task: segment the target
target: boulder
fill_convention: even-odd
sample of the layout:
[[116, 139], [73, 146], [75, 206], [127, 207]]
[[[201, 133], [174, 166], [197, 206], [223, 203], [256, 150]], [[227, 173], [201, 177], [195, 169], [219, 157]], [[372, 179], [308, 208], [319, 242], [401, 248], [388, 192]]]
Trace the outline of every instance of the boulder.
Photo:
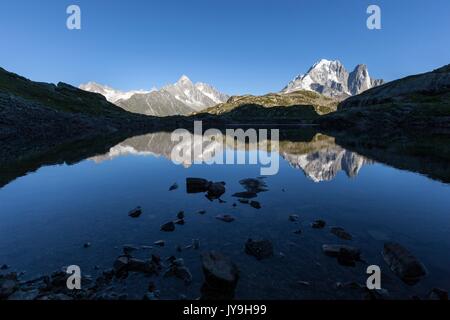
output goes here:
[[235, 293], [235, 289], [239, 278], [239, 271], [237, 267], [230, 259], [214, 251], [213, 251], [202, 254], [202, 266], [205, 279], [202, 289], [202, 299], [218, 299], [225, 298], [232, 299]]
[[119, 274], [127, 271], [128, 269], [128, 265], [130, 258], [127, 256], [121, 256], [117, 258], [113, 265], [114, 272]]
[[361, 253], [359, 249], [350, 246], [344, 245], [330, 245], [326, 244], [322, 246], [322, 251], [328, 256], [337, 258], [338, 262], [343, 265], [348, 266], [354, 266], [356, 261], [360, 261], [360, 255]]
[[225, 193], [225, 182], [217, 182], [213, 183], [210, 183], [207, 190], [207, 198], [211, 200], [218, 199]]
[[404, 247], [397, 243], [389, 242], [384, 244], [383, 257], [385, 261], [393, 272], [407, 284], [409, 285], [413, 285], [420, 281], [420, 279], [427, 275], [427, 271], [424, 265]]
[[187, 178], [186, 181], [187, 193], [198, 193], [207, 192], [208, 190], [209, 185], [209, 181], [205, 179], [199, 178]]

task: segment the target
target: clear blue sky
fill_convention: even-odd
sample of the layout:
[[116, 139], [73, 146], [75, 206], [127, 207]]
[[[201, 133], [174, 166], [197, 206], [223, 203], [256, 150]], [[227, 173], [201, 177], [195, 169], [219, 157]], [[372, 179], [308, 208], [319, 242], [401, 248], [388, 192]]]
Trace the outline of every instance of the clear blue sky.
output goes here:
[[[319, 58], [340, 59], [350, 70], [358, 63], [366, 63], [372, 76], [391, 80], [407, 75], [427, 71], [450, 62], [450, 0], [370, 0], [273, 1], [259, 0], [162, 0], [158, 1], [146, 0], [111, 1], [105, 0], [39, 0], [2, 0], [0, 4], [0, 66], [37, 81], [54, 82], [62, 81], [75, 85], [92, 80], [124, 90], [157, 87], [174, 82], [184, 73], [194, 81], [208, 82], [225, 92], [232, 94], [254, 93], [259, 94], [279, 90], [298, 73], [303, 73]], [[82, 12], [82, 31], [69, 31], [66, 27], [66, 7], [71, 4], [80, 5]], [[366, 9], [369, 4], [378, 4], [382, 10], [382, 31], [371, 31], [366, 28]]]

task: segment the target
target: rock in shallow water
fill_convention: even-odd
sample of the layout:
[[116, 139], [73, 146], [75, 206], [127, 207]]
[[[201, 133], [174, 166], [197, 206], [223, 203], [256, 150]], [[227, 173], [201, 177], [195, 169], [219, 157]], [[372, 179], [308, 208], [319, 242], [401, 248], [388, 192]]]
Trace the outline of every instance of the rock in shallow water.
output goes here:
[[448, 292], [445, 290], [438, 288], [434, 288], [429, 292], [428, 297], [429, 300], [433, 300], [448, 301]]
[[260, 260], [272, 257], [273, 255], [273, 246], [271, 241], [266, 239], [260, 240], [256, 240], [248, 239], [245, 245], [245, 250], [246, 254], [253, 256], [257, 259]]
[[186, 182], [187, 193], [198, 193], [207, 192], [209, 184], [209, 181], [205, 179], [199, 178], [188, 178], [187, 177]]
[[160, 230], [166, 232], [173, 232], [175, 230], [175, 226], [174, 222], [171, 221], [171, 222], [166, 223], [161, 226]]
[[202, 287], [202, 299], [230, 299], [234, 298], [234, 293], [239, 277], [239, 271], [236, 265], [228, 258], [217, 252], [212, 251], [207, 253], [202, 254], [202, 264], [205, 281]]
[[142, 213], [142, 209], [140, 206], [130, 211], [128, 215], [133, 218], [138, 218]]
[[384, 249], [382, 254], [385, 261], [393, 272], [407, 284], [409, 285], [413, 285], [420, 281], [423, 277], [427, 275], [427, 271], [424, 265], [404, 247], [397, 243], [389, 242], [384, 245]]
[[192, 282], [192, 275], [190, 271], [184, 264], [184, 260], [180, 258], [181, 259], [176, 259], [172, 259], [171, 264], [168, 270], [166, 271], [164, 275], [165, 277], [169, 277], [174, 276], [184, 281], [186, 285]]
[[17, 276], [15, 273], [11, 273], [11, 274], [3, 276], [0, 276], [0, 300], [5, 299], [6, 299], [15, 292], [18, 288], [18, 283]]
[[352, 240], [352, 235], [343, 229], [344, 228], [338, 227], [331, 227], [331, 228], [330, 232], [340, 238], [344, 240]]
[[177, 183], [174, 183], [169, 189], [169, 191], [173, 191], [179, 188], [179, 187]]
[[322, 246], [322, 251], [328, 256], [337, 258], [338, 262], [342, 265], [347, 266], [354, 266], [356, 261], [360, 261], [360, 257], [361, 251], [358, 249], [350, 246], [344, 245], [330, 245], [326, 244]]
[[233, 216], [229, 215], [220, 215], [216, 216], [216, 219], [229, 223], [233, 222], [236, 219]]
[[215, 183], [210, 183], [207, 190], [207, 194], [206, 197], [210, 200], [219, 199], [225, 192], [225, 182], [217, 182]]
[[187, 193], [198, 193], [207, 192], [206, 196], [209, 200], [213, 200], [218, 199], [225, 193], [225, 182], [212, 182], [205, 179], [199, 178], [187, 178], [186, 181]]
[[326, 222], [323, 220], [317, 220], [315, 221], [311, 224], [312, 228], [317, 229], [322, 229], [326, 226]]
[[262, 208], [261, 204], [257, 201], [251, 201], [250, 204], [250, 206], [256, 209], [260, 209]]

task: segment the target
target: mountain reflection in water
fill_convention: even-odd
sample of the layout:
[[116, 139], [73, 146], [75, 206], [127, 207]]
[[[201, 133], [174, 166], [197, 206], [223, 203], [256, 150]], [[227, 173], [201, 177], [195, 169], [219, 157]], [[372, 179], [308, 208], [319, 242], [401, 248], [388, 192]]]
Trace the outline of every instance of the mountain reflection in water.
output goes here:
[[[356, 176], [364, 165], [372, 164], [373, 162], [365, 157], [353, 152], [344, 149], [336, 144], [334, 138], [317, 132], [310, 141], [280, 141], [278, 153], [285, 160], [294, 168], [302, 170], [307, 177], [315, 182], [329, 181], [333, 180], [340, 171], [343, 171], [351, 178]], [[108, 153], [89, 158], [97, 163], [113, 159], [117, 157], [129, 155], [148, 156], [162, 156], [170, 160], [172, 151], [178, 143], [171, 140], [171, 134], [166, 132], [159, 132], [130, 138], [111, 148]], [[214, 156], [212, 152], [215, 148], [215, 145], [222, 142], [203, 142], [203, 151], [199, 154], [191, 153], [191, 161], [183, 163], [184, 167], [188, 168], [198, 161], [203, 162], [209, 160]], [[239, 144], [230, 145], [229, 141], [233, 139], [224, 138], [225, 147], [229, 149], [233, 149], [237, 151], [246, 151], [250, 152], [259, 150], [263, 147], [265, 152], [268, 149], [264, 147], [271, 144], [266, 142]], [[192, 144], [189, 150], [195, 150], [194, 143], [201, 140], [201, 136], [197, 137], [191, 133]]]

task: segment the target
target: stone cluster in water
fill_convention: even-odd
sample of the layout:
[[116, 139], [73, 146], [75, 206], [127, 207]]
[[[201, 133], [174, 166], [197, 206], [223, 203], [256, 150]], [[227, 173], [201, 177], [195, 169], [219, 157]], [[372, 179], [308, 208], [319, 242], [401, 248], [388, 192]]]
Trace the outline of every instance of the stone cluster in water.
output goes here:
[[[94, 280], [89, 277], [82, 277], [82, 290], [69, 290], [66, 283], [69, 276], [65, 271], [60, 271], [28, 281], [21, 281], [22, 274], [8, 272], [9, 266], [5, 265], [0, 266], [0, 299], [25, 300], [117, 300], [129, 298], [126, 294], [117, 294], [111, 289], [114, 282], [126, 279], [130, 273], [138, 273], [151, 276], [173, 277], [182, 281], [189, 286], [193, 280], [192, 274], [182, 258], [171, 256], [164, 258], [152, 253], [148, 259], [139, 259], [133, 256], [134, 252], [143, 249], [152, 249], [152, 246], [135, 247], [131, 245], [124, 245], [122, 254], [116, 258], [111, 269], [105, 270]], [[238, 267], [233, 261], [219, 252], [211, 251], [200, 254], [204, 279], [200, 294], [200, 299], [233, 299], [240, 275]], [[416, 283], [428, 273], [424, 265], [406, 249], [397, 243], [389, 242], [384, 245], [383, 257], [386, 263], [397, 276], [409, 285]], [[350, 245], [334, 244], [324, 244], [321, 249], [325, 255], [336, 259], [341, 266], [354, 266], [358, 262], [363, 263], [361, 250]], [[226, 191], [224, 182], [214, 182], [199, 178], [187, 178], [186, 183], [186, 193], [204, 193], [209, 201], [217, 200], [221, 203], [226, 203], [220, 198]], [[245, 190], [232, 195], [242, 204], [248, 204], [256, 209], [262, 208], [259, 202], [253, 200], [259, 193], [268, 191], [267, 184], [263, 178], [245, 179], [240, 181]], [[274, 256], [273, 243], [268, 239], [248, 239], [243, 246], [244, 252], [258, 260], [268, 259]], [[364, 297], [370, 299], [389, 299], [389, 293], [385, 290], [369, 290], [364, 286], [356, 282], [344, 283], [336, 282], [336, 288], [343, 289], [351, 288], [360, 290]], [[183, 226], [187, 215], [181, 210], [172, 220], [167, 222], [160, 227], [161, 232], [175, 232], [176, 225]], [[350, 241], [354, 238], [342, 227], [332, 226], [329, 232], [342, 240]], [[147, 292], [142, 296], [143, 300], [157, 300], [161, 295], [151, 280]], [[448, 299], [448, 293], [444, 290], [434, 287], [425, 298], [444, 300]], [[191, 248], [197, 251], [200, 247], [200, 240], [193, 239], [192, 244], [185, 247], [177, 246], [177, 252]], [[318, 230], [326, 229], [326, 221], [318, 219], [310, 224], [312, 228]], [[145, 212], [141, 207], [137, 207], [128, 213], [132, 219], [138, 218]], [[228, 223], [235, 221], [235, 217], [228, 214], [215, 216], [218, 220]], [[299, 214], [290, 214], [287, 220], [294, 224], [299, 224], [301, 219]], [[152, 245], [160, 247], [165, 247], [165, 240], [158, 240]], [[310, 281], [298, 281], [298, 285], [311, 286]], [[168, 191], [178, 190], [178, 184], [174, 183]], [[302, 234], [302, 229], [295, 229], [294, 234]], [[89, 248], [92, 244], [86, 243], [84, 247]], [[207, 212], [203, 210], [198, 213], [203, 215]], [[238, 205], [233, 202], [233, 208]]]

